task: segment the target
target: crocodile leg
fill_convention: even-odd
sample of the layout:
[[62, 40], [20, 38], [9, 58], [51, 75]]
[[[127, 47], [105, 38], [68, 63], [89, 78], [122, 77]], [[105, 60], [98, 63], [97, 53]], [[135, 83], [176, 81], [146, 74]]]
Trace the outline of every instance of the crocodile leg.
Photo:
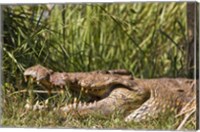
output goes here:
[[125, 88], [117, 88], [113, 89], [109, 96], [103, 99], [96, 102], [96, 101], [92, 103], [80, 103], [82, 102], [77, 103], [69, 104], [61, 108], [61, 112], [62, 111], [66, 113], [74, 113], [74, 115], [82, 115], [80, 116], [87, 115], [96, 114], [98, 113], [102, 115], [108, 115], [112, 113], [117, 110], [122, 112], [126, 112], [131, 110], [136, 109], [145, 101], [145, 98], [144, 94], [138, 94], [138, 93]]
[[158, 101], [153, 98], [151, 98], [148, 100], [137, 109], [134, 111], [129, 115], [125, 118], [126, 123], [127, 122], [132, 121], [138, 122], [142, 120], [145, 120], [146, 118], [153, 117], [155, 118], [161, 110], [160, 108], [159, 110], [159, 106]]
[[[148, 82], [144, 85], [143, 83], [143, 87], [147, 86], [148, 85], [150, 89], [150, 98], [143, 104], [137, 109], [135, 110], [125, 118], [125, 122], [132, 121], [138, 122], [142, 120], [146, 120], [148, 118], [154, 118], [158, 117], [159, 113], [164, 113], [167, 111], [176, 113], [181, 110], [186, 103], [190, 101], [193, 97], [194, 93], [192, 92], [187, 92], [192, 94], [191, 95], [187, 94], [189, 95], [185, 94], [188, 93], [185, 91], [191, 91], [190, 84], [187, 83], [187, 79], [186, 81], [181, 79], [177, 80], [167, 79], [162, 79], [158, 80], [150, 80], [145, 82]], [[165, 83], [166, 81], [171, 82], [169, 83]], [[142, 85], [139, 81], [138, 83], [141, 85]], [[163, 85], [159, 85], [160, 82]], [[185, 86], [180, 86], [183, 85]]]
[[126, 123], [127, 122], [132, 121], [138, 122], [142, 120], [146, 120], [146, 119], [151, 117], [152, 118], [156, 118], [160, 112], [165, 112], [167, 108], [168, 110], [170, 107], [173, 111], [174, 107], [168, 102], [168, 104], [163, 104], [159, 103], [162, 101], [157, 98], [152, 96], [152, 91], [151, 93], [151, 97], [143, 104], [137, 109], [134, 111], [129, 115], [125, 118]]

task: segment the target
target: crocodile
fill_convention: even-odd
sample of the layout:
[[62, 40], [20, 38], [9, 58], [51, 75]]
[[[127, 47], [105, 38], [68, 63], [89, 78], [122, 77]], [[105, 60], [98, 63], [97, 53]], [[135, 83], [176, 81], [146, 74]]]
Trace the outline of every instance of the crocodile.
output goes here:
[[194, 97], [196, 88], [194, 84], [195, 80], [194, 79], [180, 78], [165, 78], [143, 79], [134, 78], [130, 72], [126, 70], [122, 69], [102, 71], [80, 72], [55, 72], [51, 69], [45, 67], [41, 65], [36, 65], [26, 69], [24, 73], [25, 80], [31, 79], [33, 83], [34, 82], [42, 86], [51, 93], [51, 89], [57, 88], [60, 90], [64, 90], [66, 85], [71, 91], [81, 92], [85, 96], [89, 96], [91, 99], [87, 102], [82, 102], [75, 99], [73, 103], [67, 104], [59, 109], [62, 112], [67, 113], [71, 113], [74, 115], [84, 116], [85, 115], [90, 115], [98, 113], [104, 116], [111, 114], [117, 110], [123, 113], [125, 118], [124, 118], [126, 122], [133, 121], [137, 122], [149, 118], [154, 118], [158, 117], [159, 113], [163, 113], [167, 110], [178, 113], [185, 104], [191, 101]]

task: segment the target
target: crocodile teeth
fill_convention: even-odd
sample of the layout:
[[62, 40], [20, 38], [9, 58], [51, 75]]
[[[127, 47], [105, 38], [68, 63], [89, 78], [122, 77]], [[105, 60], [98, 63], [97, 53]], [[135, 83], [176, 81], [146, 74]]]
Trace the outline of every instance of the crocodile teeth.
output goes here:
[[84, 91], [84, 89], [85, 88], [81, 87], [81, 91]]
[[91, 87], [96, 87], [96, 84], [91, 84]]
[[95, 100], [93, 104], [96, 106], [97, 105], [97, 101]]
[[93, 102], [91, 106], [96, 106], [97, 102], [95, 102], [97, 101]]
[[88, 106], [92, 106], [93, 104], [90, 102]]
[[74, 101], [74, 103], [77, 103], [77, 98], [75, 96]]
[[68, 107], [71, 108], [72, 108], [72, 104], [69, 104]]
[[39, 101], [37, 101], [35, 105], [39, 105]]
[[74, 110], [78, 110], [79, 111], [80, 110], [89, 109], [97, 106], [97, 101], [93, 101], [95, 102], [86, 103], [88, 102], [81, 102], [75, 103], [75, 102], [71, 104], [69, 104], [66, 106], [61, 108], [62, 111], [69, 112]]
[[88, 93], [88, 90], [85, 90], [85, 93]]
[[78, 104], [78, 108], [81, 108], [82, 106], [82, 102], [79, 102]]
[[49, 102], [48, 98], [46, 101], [45, 99], [45, 104], [46, 106]]
[[25, 82], [27, 82], [28, 78], [29, 77], [25, 76], [24, 77]]
[[85, 101], [83, 104], [83, 107], [86, 107], [87, 106]]
[[73, 108], [76, 109], [77, 108], [77, 104], [75, 103], [73, 103]]
[[33, 106], [29, 104], [26, 104], [25, 107], [26, 109], [31, 110]]
[[30, 78], [30, 82], [33, 83], [34, 79], [32, 78]]

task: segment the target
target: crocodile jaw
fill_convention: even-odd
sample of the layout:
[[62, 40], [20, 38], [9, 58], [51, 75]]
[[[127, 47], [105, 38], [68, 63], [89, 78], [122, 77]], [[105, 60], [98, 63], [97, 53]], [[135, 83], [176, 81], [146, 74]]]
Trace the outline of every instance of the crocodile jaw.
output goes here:
[[117, 88], [112, 90], [108, 97], [101, 99], [101, 100], [88, 103], [84, 102], [85, 103], [79, 102], [78, 103], [76, 102], [72, 103], [60, 108], [61, 111], [65, 113], [71, 113], [75, 115], [89, 115], [94, 114], [108, 115], [112, 113], [117, 110], [123, 112], [125, 112], [136, 109], [146, 100], [145, 95], [146, 94], [138, 94], [137, 92], [131, 91], [125, 88]]

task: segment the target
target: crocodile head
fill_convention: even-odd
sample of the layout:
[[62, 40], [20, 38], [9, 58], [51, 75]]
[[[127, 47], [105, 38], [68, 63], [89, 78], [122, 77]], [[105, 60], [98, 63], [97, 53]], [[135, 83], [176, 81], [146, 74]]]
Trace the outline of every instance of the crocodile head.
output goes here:
[[52, 70], [44, 67], [40, 65], [35, 65], [37, 66], [33, 66], [25, 70], [24, 75], [25, 81], [29, 80], [29, 79], [34, 82], [40, 83], [46, 87], [49, 87], [51, 85], [48, 81], [50, 77], [50, 76], [53, 72]]

